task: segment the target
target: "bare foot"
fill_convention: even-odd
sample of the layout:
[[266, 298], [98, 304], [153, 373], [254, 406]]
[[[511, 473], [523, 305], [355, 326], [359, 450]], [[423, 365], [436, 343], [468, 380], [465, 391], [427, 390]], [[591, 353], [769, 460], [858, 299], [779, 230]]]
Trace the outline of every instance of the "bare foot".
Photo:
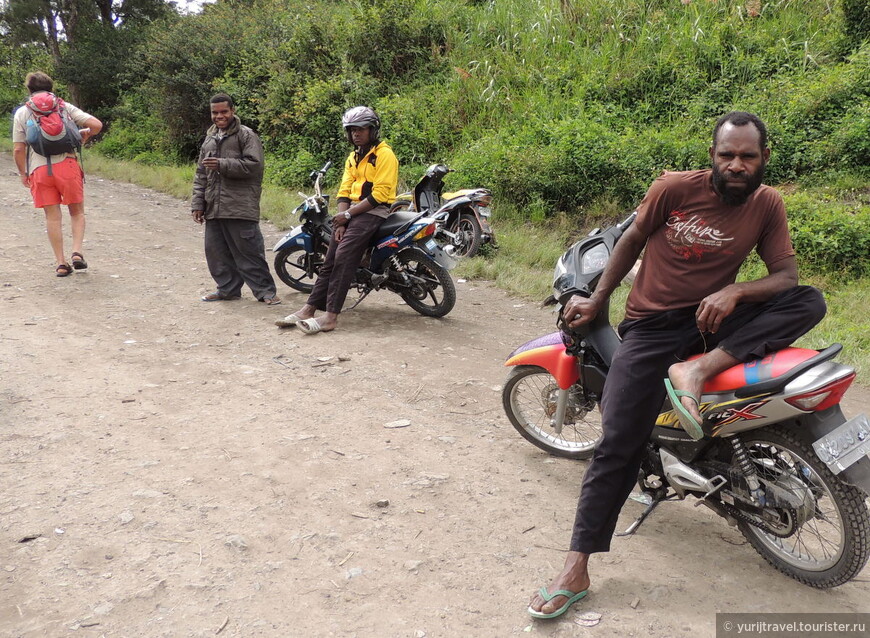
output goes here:
[[316, 312], [316, 308], [312, 305], [306, 304], [299, 310], [293, 313], [299, 320], [304, 319], [313, 318]]
[[327, 332], [331, 331], [335, 329], [337, 325], [337, 314], [335, 313], [326, 312], [321, 317], [317, 317], [317, 321], [320, 327], [320, 332]]
[[[566, 590], [576, 593], [587, 590], [591, 583], [588, 573], [587, 564], [589, 555], [576, 552], [568, 552], [562, 572], [548, 585], [547, 591], [551, 593], [560, 590]], [[544, 600], [540, 593], [536, 592], [530, 600], [530, 609], [546, 614], [552, 613], [564, 605], [567, 600], [565, 596], [557, 596], [548, 602]]]
[[[668, 376], [674, 389], [689, 392], [700, 400], [706, 378], [699, 365], [694, 361], [687, 361], [672, 365], [668, 371]], [[685, 396], [680, 398], [681, 401], [686, 410], [695, 418], [698, 423], [702, 423], [703, 419], [700, 412], [698, 403], [690, 398]]]

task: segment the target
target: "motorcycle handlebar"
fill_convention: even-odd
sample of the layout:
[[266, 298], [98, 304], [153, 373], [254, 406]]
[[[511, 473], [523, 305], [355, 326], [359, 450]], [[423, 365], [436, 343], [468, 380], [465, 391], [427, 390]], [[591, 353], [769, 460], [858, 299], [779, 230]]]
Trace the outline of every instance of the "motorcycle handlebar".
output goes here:
[[617, 225], [617, 227], [619, 230], [624, 232], [634, 221], [638, 214], [636, 210], [630, 214], [625, 220]]

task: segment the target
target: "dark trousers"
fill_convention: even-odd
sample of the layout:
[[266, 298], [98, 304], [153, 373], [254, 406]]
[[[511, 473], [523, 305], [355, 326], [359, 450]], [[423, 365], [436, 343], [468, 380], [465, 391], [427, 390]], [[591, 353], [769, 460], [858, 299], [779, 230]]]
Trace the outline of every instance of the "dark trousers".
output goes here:
[[208, 268], [217, 286], [217, 292], [224, 297], [234, 297], [240, 295], [243, 282], [248, 285], [258, 300], [269, 298], [276, 295], [276, 287], [265, 258], [263, 237], [258, 222], [238, 219], [214, 219], [205, 221], [205, 252]]
[[384, 221], [383, 217], [367, 213], [362, 213], [353, 216], [347, 225], [345, 233], [341, 241], [337, 242], [333, 234], [324, 262], [307, 303], [321, 310], [336, 314], [340, 313], [362, 257], [373, 235]]
[[608, 551], [620, 511], [637, 480], [643, 454], [666, 395], [663, 383], [669, 366], [692, 355], [718, 347], [743, 362], [761, 358], [772, 351], [784, 348], [807, 332], [823, 318], [826, 308], [822, 295], [816, 288], [799, 286], [784, 291], [765, 302], [739, 305], [714, 335], [700, 333], [695, 322], [696, 307], [674, 310], [637, 320], [622, 322], [618, 328], [623, 341], [618, 348], [607, 376], [601, 404], [603, 435], [584, 477], [575, 520], [570, 549], [585, 553]]

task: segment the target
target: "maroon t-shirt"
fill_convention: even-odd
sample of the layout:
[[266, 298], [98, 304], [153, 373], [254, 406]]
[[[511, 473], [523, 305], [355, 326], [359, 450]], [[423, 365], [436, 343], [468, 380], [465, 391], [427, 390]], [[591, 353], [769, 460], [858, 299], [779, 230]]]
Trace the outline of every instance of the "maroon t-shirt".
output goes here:
[[641, 266], [626, 304], [626, 319], [637, 319], [661, 312], [699, 304], [702, 299], [734, 282], [740, 266], [754, 248], [768, 266], [795, 254], [788, 231], [784, 204], [778, 192], [763, 184], [740, 206], [730, 206], [723, 203], [712, 186], [712, 170], [682, 172], [665, 172], [654, 181], [638, 208], [638, 216], [635, 223], [648, 237]]

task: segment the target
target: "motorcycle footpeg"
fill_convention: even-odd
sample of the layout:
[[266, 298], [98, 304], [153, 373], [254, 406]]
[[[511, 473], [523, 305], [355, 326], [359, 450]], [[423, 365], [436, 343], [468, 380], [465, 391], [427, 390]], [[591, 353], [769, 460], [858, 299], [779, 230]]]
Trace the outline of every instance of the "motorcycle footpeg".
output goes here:
[[700, 499], [694, 503], [695, 508], [702, 505], [704, 500], [705, 500], [723, 488], [728, 482], [723, 476], [717, 475], [709, 480], [711, 487]]

